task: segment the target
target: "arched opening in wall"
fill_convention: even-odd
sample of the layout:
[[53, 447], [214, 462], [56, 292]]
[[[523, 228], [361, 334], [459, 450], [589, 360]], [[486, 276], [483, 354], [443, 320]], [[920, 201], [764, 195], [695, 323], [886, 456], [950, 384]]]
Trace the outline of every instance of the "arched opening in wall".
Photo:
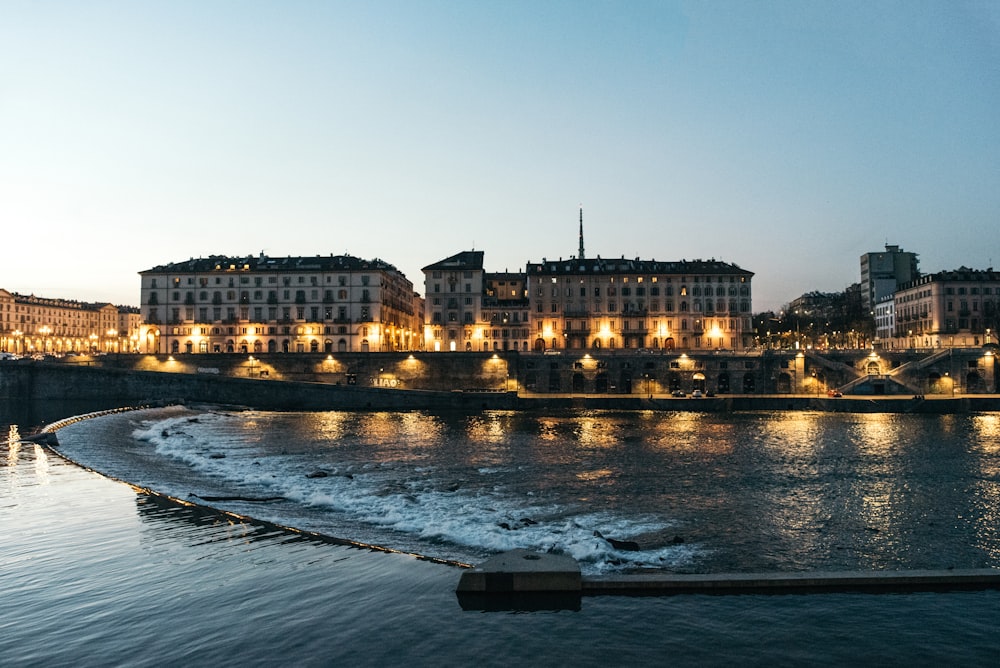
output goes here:
[[146, 352], [148, 353], [157, 352], [157, 334], [153, 331], [148, 331], [146, 337]]
[[255, 340], [253, 343], [253, 352], [258, 353], [262, 352], [262, 344], [260, 340]]
[[743, 379], [742, 388], [744, 393], [751, 393], [755, 391], [755, 379], [752, 373], [748, 372], [744, 374]]
[[267, 349], [269, 353], [274, 353], [277, 349], [277, 342], [273, 339], [269, 339], [267, 343]]
[[728, 372], [723, 372], [719, 374], [717, 381], [718, 393], [728, 393], [730, 390], [730, 377]]
[[573, 376], [572, 383], [572, 391], [575, 393], [583, 393], [585, 390], [585, 381], [584, 374], [580, 372], [575, 372]]
[[174, 339], [171, 343], [171, 353], [179, 353], [180, 347], [179, 345], [179, 341], [175, 340]]
[[607, 393], [609, 388], [608, 377], [606, 372], [601, 372], [596, 375], [595, 382], [595, 391], [598, 393]]
[[346, 352], [347, 350], [347, 343], [345, 339], [342, 338], [338, 340], [338, 352]]
[[791, 393], [792, 383], [791, 376], [787, 373], [781, 373], [777, 379], [777, 392], [782, 393]]
[[653, 337], [652, 342], [652, 348], [655, 349], [659, 349], [659, 340], [657, 337]]
[[556, 369], [552, 369], [549, 374], [549, 379], [548, 388], [550, 392], [561, 392], [561, 379], [560, 372]]
[[472, 350], [472, 346], [471, 342], [467, 341], [465, 344], [465, 351], [467, 352], [471, 352]]
[[204, 340], [199, 341], [198, 350], [199, 353], [208, 353], [209, 347], [208, 341]]
[[362, 339], [361, 344], [361, 352], [370, 352], [370, 348], [368, 339]]
[[975, 371], [970, 371], [966, 377], [966, 381], [965, 392], [983, 392], [985, 384], [981, 375]]
[[706, 383], [705, 374], [698, 372], [693, 375], [693, 389], [705, 391], [706, 387], [705, 388]]
[[558, 348], [558, 340], [559, 339], [553, 338], [551, 344], [551, 348], [554, 350]]
[[668, 386], [671, 391], [681, 390], [681, 379], [680, 374], [675, 372], [670, 372], [668, 379]]
[[333, 351], [333, 344], [332, 340], [326, 339], [324, 342], [324, 352], [327, 353], [332, 353]]
[[608, 342], [608, 348], [613, 350], [616, 346], [614, 337], [609, 337]]
[[944, 387], [945, 384], [941, 375], [937, 372], [929, 372], [927, 380], [928, 392], [934, 394], [945, 392]]
[[185, 343], [185, 352], [188, 353], [193, 353], [193, 342], [189, 341], [188, 341], [186, 342]]
[[631, 374], [623, 373], [621, 380], [622, 392], [626, 394], [632, 394], [632, 379]]
[[244, 341], [240, 343], [240, 352], [245, 354], [249, 352], [249, 348], [247, 343], [248, 342]]
[[866, 366], [866, 371], [867, 375], [877, 375], [881, 374], [879, 362], [870, 359]]
[[282, 340], [281, 346], [282, 348], [282, 352], [287, 353], [289, 352], [290, 343], [288, 339], [284, 339], [286, 340]]
[[592, 347], [596, 349], [600, 349], [602, 344], [601, 345], [601, 341], [599, 338], [595, 338], [593, 342], [593, 343]]
[[682, 337], [681, 341], [681, 345], [684, 349], [688, 348], [688, 337]]
[[545, 342], [543, 338], [540, 337], [535, 340], [534, 345], [534, 349], [537, 353], [545, 350]]
[[226, 351], [227, 353], [231, 353], [235, 352], [235, 344], [233, 340], [227, 340], [226, 345]]
[[537, 375], [535, 371], [531, 371], [526, 374], [525, 379], [525, 388], [530, 391], [535, 391], [537, 383]]
[[311, 339], [309, 344], [310, 352], [314, 353], [319, 352], [319, 341], [315, 339]]

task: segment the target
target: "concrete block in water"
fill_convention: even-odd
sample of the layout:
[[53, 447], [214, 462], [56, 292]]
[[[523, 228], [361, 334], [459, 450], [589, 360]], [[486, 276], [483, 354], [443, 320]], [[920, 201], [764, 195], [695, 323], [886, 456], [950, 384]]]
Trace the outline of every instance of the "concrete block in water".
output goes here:
[[483, 593], [579, 592], [581, 588], [581, 575], [579, 564], [571, 557], [560, 555], [535, 553], [521, 548], [493, 556], [477, 567], [463, 572], [458, 587], [457, 592]]

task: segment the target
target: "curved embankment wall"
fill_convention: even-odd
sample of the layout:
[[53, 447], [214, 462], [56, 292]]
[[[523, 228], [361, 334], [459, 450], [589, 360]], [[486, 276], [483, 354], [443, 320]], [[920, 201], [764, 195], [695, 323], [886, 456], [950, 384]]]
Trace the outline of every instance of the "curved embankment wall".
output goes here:
[[31, 401], [82, 399], [96, 400], [109, 408], [129, 404], [154, 404], [201, 402], [240, 405], [269, 410], [356, 410], [463, 409], [470, 410], [515, 408], [517, 398], [513, 393], [491, 392], [464, 392], [406, 391], [378, 388], [312, 383], [236, 378], [203, 374], [168, 373], [40, 363], [5, 365], [0, 369], [0, 399]]
[[1000, 410], [1000, 398], [996, 395], [967, 396], [952, 398], [894, 397], [854, 397], [832, 398], [803, 395], [737, 395], [708, 398], [648, 398], [643, 395], [541, 395], [519, 396], [515, 392], [410, 390], [310, 382], [283, 381], [197, 373], [175, 373], [38, 362], [0, 364], [0, 400], [32, 402], [86, 400], [96, 409], [142, 404], [160, 405], [170, 403], [214, 403], [245, 406], [267, 410], [440, 410], [529, 409], [690, 410], [712, 412], [767, 410], [810, 410], [836, 412], [954, 413]]

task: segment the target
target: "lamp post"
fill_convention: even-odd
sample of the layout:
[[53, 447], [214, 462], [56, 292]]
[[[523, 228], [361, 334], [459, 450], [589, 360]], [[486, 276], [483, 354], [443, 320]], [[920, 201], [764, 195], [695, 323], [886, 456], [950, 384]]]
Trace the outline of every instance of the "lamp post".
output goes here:
[[43, 335], [42, 346], [42, 353], [48, 352], [50, 342], [48, 338], [52, 331], [51, 327], [44, 325], [39, 328], [39, 333]]

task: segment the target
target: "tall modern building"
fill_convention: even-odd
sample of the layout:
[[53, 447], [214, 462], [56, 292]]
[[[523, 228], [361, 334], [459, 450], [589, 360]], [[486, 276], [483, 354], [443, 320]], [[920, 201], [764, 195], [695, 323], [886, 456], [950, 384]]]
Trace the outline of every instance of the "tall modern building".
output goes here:
[[861, 283], [863, 290], [863, 303], [866, 313], [873, 314], [875, 305], [884, 298], [893, 294], [900, 285], [910, 282], [919, 277], [917, 253], [903, 251], [899, 246], [886, 244], [884, 252], [871, 252], [862, 255], [860, 259]]
[[412, 283], [394, 266], [381, 260], [367, 260], [350, 256], [322, 256], [273, 258], [264, 255], [240, 257], [213, 256], [158, 266], [141, 272], [141, 311], [145, 328], [141, 338], [144, 352], [174, 353], [249, 352], [373, 352], [420, 349], [423, 317], [419, 298], [414, 294]]

